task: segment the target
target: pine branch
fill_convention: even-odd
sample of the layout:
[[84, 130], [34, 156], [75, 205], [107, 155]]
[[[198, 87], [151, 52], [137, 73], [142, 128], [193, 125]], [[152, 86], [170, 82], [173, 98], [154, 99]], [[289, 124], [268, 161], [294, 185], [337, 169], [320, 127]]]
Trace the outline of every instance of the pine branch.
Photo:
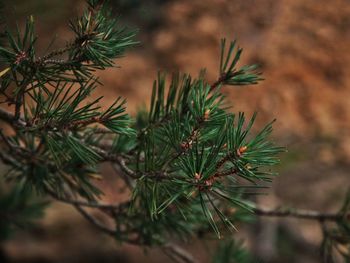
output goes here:
[[198, 263], [199, 261], [194, 258], [192, 254], [185, 250], [181, 247], [173, 243], [168, 243], [162, 246], [162, 248], [165, 254], [169, 255], [170, 258], [177, 262], [190, 263]]
[[253, 211], [256, 215], [260, 216], [275, 217], [288, 217], [304, 219], [315, 220], [322, 222], [323, 221], [339, 221], [343, 219], [344, 217], [345, 216], [340, 213], [325, 213], [317, 211], [296, 209], [289, 208], [271, 209], [263, 207], [252, 207]]
[[[177, 262], [191, 263], [195, 263], [198, 262], [191, 254], [179, 246], [173, 243], [165, 243], [165, 244], [160, 247], [166, 252], [167, 256], [168, 255], [174, 260]], [[118, 232], [113, 229], [109, 228], [102, 224], [95, 218], [80, 206], [78, 205], [74, 205], [78, 212], [89, 222], [99, 230], [104, 233], [110, 235], [114, 237], [118, 235]], [[122, 240], [128, 244], [137, 245], [137, 246], [144, 245], [140, 242], [138, 238], [130, 239], [131, 238], [127, 239]]]
[[[8, 43], [0, 47], [0, 62], [6, 67], [0, 71], [0, 93], [6, 97], [3, 102], [14, 106], [13, 114], [0, 107], [0, 120], [11, 126], [15, 132], [8, 136], [0, 130], [1, 150], [0, 159], [9, 169], [4, 178], [25, 189], [30, 189], [76, 208], [83, 217], [98, 229], [119, 241], [142, 246], [159, 245], [172, 258], [181, 262], [192, 263], [196, 261], [186, 251], [167, 241], [174, 237], [185, 239], [203, 229], [209, 232], [209, 225], [219, 238], [223, 227], [235, 229], [233, 223], [245, 220], [246, 212], [260, 216], [290, 217], [335, 223], [337, 236], [350, 236], [349, 219], [350, 194], [339, 213], [322, 213], [317, 211], [292, 209], [270, 209], [250, 205], [245, 195], [259, 193], [259, 188], [267, 188], [265, 182], [271, 182], [275, 174], [270, 167], [279, 163], [278, 154], [286, 150], [269, 141], [273, 122], [269, 123], [256, 134], [252, 133], [256, 113], [247, 122], [243, 113], [234, 114], [230, 112], [220, 88], [225, 85], [231, 86], [256, 84], [262, 79], [255, 65], [237, 66], [243, 49], [236, 47], [236, 41], [230, 42], [227, 49], [225, 40], [221, 40], [221, 52], [218, 79], [212, 83], [207, 82], [204, 71], [195, 79], [188, 75], [173, 74], [169, 87], [166, 83], [166, 74], [159, 73], [153, 87], [149, 110], [138, 114], [135, 122], [126, 114], [125, 101], [118, 97], [106, 111], [98, 104], [102, 97], [89, 101], [92, 92], [100, 83], [94, 75], [96, 70], [113, 66], [116, 59], [123, 55], [126, 49], [136, 44], [133, 32], [128, 32], [115, 20], [102, 0], [87, 0], [88, 7], [82, 16], [70, 22], [70, 28], [76, 36], [64, 46], [37, 58], [35, 45], [36, 39], [33, 16], [28, 18], [23, 33], [6, 31], [4, 40]], [[96, 187], [94, 180], [103, 178], [99, 175], [99, 164], [109, 162], [129, 188], [132, 195], [128, 201], [118, 204], [100, 202], [101, 190]], [[87, 208], [100, 210], [116, 222], [114, 227], [105, 225], [94, 217]], [[241, 246], [232, 243], [222, 251], [226, 256], [246, 255]], [[325, 246], [328, 253], [338, 241], [326, 231]], [[225, 256], [214, 263], [223, 263]]]
[[26, 126], [26, 122], [23, 120], [19, 118], [20, 119], [16, 119], [15, 115], [5, 110], [0, 108], [0, 120], [4, 121], [9, 124], [14, 126], [15, 127], [24, 127]]
[[223, 85], [228, 78], [229, 77], [225, 74], [221, 74], [223, 75], [220, 75], [218, 79], [210, 85], [210, 89], [211, 93], [213, 91], [220, 86]]
[[[179, 246], [173, 243], [167, 243], [161, 246], [161, 247], [171, 258], [177, 262], [191, 263], [195, 263], [199, 261], [194, 259], [193, 255], [192, 255], [185, 250]], [[80, 214], [89, 222], [93, 225], [99, 230], [104, 233], [112, 236], [113, 237], [117, 236], [118, 234], [119, 233], [114, 230], [109, 228], [102, 224], [95, 218], [85, 210], [78, 205], [75, 205], [75, 207]], [[132, 239], [122, 240], [125, 242], [129, 244], [130, 244], [139, 246], [143, 244], [136, 238], [137, 239]]]
[[79, 213], [89, 222], [102, 232], [112, 236], [114, 236], [116, 235], [116, 231], [107, 227], [101, 223], [95, 218], [87, 212], [79, 205], [75, 204], [74, 206]]
[[84, 207], [92, 208], [96, 208], [104, 210], [104, 209], [113, 210], [119, 210], [124, 207], [130, 206], [130, 202], [127, 202], [115, 204], [109, 204], [97, 202], [92, 202], [76, 200], [63, 197], [62, 197], [58, 195], [54, 192], [49, 189], [46, 189], [47, 193], [53, 198], [56, 200], [70, 205]]

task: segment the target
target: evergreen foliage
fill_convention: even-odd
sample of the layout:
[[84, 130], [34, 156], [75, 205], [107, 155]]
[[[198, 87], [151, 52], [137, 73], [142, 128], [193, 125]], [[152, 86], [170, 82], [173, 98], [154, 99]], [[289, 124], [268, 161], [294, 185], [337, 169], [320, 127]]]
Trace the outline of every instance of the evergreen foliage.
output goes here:
[[[75, 37], [63, 47], [39, 56], [35, 44], [37, 40], [33, 16], [28, 17], [23, 33], [18, 29], [14, 32], [8, 29], [4, 33], [4, 42], [0, 47], [0, 91], [3, 105], [8, 104], [10, 111], [0, 108], [0, 119], [12, 129], [11, 133], [0, 130], [1, 142], [0, 158], [8, 170], [3, 176], [6, 183], [15, 185], [14, 191], [0, 198], [1, 213], [9, 214], [21, 207], [19, 216], [28, 219], [39, 214], [44, 206], [27, 202], [27, 192], [49, 197], [71, 204], [85, 217], [101, 230], [111, 235], [119, 241], [148, 246], [158, 245], [164, 246], [170, 238], [188, 239], [199, 233], [213, 232], [219, 237], [228, 229], [234, 230], [237, 222], [244, 221], [256, 212], [256, 208], [249, 200], [250, 195], [259, 193], [261, 188], [265, 188], [275, 175], [271, 167], [279, 163], [278, 154], [285, 150], [271, 142], [272, 122], [256, 132], [254, 126], [256, 114], [247, 119], [244, 113], [232, 113], [228, 103], [221, 90], [223, 85], [235, 86], [255, 84], [262, 80], [256, 65], [237, 66], [243, 49], [236, 47], [236, 42], [221, 41], [220, 66], [217, 82], [209, 84], [203, 70], [196, 79], [187, 74], [174, 73], [172, 77], [160, 72], [154, 82], [149, 110], [138, 114], [134, 121], [126, 112], [124, 99], [118, 98], [106, 110], [101, 107], [103, 97], [92, 98], [92, 94], [100, 84], [94, 72], [113, 66], [116, 60], [125, 54], [126, 49], [136, 46], [135, 33], [120, 26], [118, 21], [113, 18], [104, 1], [87, 0], [87, 9], [81, 17], [71, 21], [69, 25]], [[99, 164], [110, 161], [116, 168], [130, 190], [130, 201], [118, 204], [102, 204], [99, 200], [102, 192], [94, 183], [99, 177]], [[220, 247], [213, 262], [253, 262], [235, 241]], [[110, 229], [95, 220], [83, 207], [90, 207], [106, 211], [115, 219], [115, 229]], [[347, 216], [349, 208], [348, 202], [337, 218], [339, 229], [347, 238], [350, 232]], [[327, 235], [324, 244], [324, 251], [331, 251], [335, 241]], [[10, 217], [2, 216], [10, 224], [23, 223]]]

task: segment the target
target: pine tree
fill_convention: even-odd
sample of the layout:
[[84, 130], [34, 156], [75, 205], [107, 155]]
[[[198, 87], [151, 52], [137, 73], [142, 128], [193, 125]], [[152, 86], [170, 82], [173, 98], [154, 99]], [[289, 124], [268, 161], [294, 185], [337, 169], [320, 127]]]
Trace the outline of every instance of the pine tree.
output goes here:
[[[119, 97], [106, 110], [101, 107], [103, 96], [91, 100], [91, 94], [100, 88], [100, 82], [95, 75], [96, 71], [113, 67], [126, 50], [138, 44], [135, 38], [136, 33], [125, 28], [113, 17], [104, 1], [88, 0], [86, 10], [82, 16], [70, 22], [69, 26], [75, 37], [63, 47], [38, 57], [34, 18], [30, 15], [23, 30], [4, 30], [0, 49], [0, 89], [1, 99], [0, 120], [5, 124], [0, 131], [0, 159], [8, 170], [2, 175], [4, 182], [0, 196], [1, 218], [1, 238], [5, 238], [14, 227], [31, 224], [33, 219], [41, 216], [46, 206], [45, 197], [70, 204], [95, 226], [118, 241], [146, 247], [161, 246], [172, 258], [185, 262], [195, 262], [191, 255], [167, 240], [175, 239], [188, 240], [199, 234], [209, 235], [213, 233], [219, 238], [231, 229], [232, 233], [224, 236], [234, 236], [236, 224], [254, 216], [288, 216], [312, 219], [320, 222], [324, 230], [324, 240], [322, 247], [325, 262], [333, 262], [335, 253], [340, 253], [349, 263], [350, 229], [350, 193], [346, 199], [339, 213], [329, 214], [291, 209], [270, 210], [258, 207], [251, 201], [251, 195], [258, 193], [269, 184], [276, 174], [271, 167], [279, 163], [278, 155], [286, 150], [282, 147], [276, 146], [270, 139], [273, 121], [256, 133], [252, 132], [257, 114], [247, 119], [244, 113], [232, 114], [229, 103], [222, 92], [222, 86], [253, 85], [263, 80], [256, 65], [238, 66], [243, 49], [237, 47], [236, 41], [228, 42], [223, 38], [220, 47], [220, 64], [217, 81], [213, 83], [207, 82], [205, 71], [201, 71], [198, 77], [177, 73], [170, 76], [160, 72], [154, 82], [148, 110], [139, 112], [133, 120], [126, 112], [126, 100]], [[99, 178], [99, 163], [111, 163], [130, 190], [130, 200], [116, 204], [105, 204], [100, 201], [102, 191], [94, 183]], [[219, 247], [213, 262], [254, 262], [238, 241], [229, 240]], [[101, 210], [115, 220], [115, 228], [109, 228], [97, 220], [86, 208]], [[328, 222], [334, 223], [330, 229]]]

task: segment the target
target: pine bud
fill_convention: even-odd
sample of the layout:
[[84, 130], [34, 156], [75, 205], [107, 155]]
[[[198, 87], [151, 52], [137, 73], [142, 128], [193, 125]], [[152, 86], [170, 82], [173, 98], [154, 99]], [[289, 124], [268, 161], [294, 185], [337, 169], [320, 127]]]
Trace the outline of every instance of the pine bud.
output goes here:
[[197, 183], [201, 178], [201, 175], [196, 172], [194, 176]]
[[14, 64], [18, 65], [24, 60], [27, 58], [27, 54], [23, 51], [21, 51], [17, 54], [16, 58], [16, 62], [15, 60]]
[[205, 181], [205, 185], [209, 188], [212, 186], [215, 180], [215, 177], [211, 177], [209, 178]]
[[248, 147], [247, 146], [243, 146], [241, 147], [237, 150], [237, 154], [239, 157], [242, 156], [243, 153], [247, 151]]
[[210, 111], [210, 109], [207, 109], [207, 111], [206, 109], [203, 117], [205, 121], [209, 119]]

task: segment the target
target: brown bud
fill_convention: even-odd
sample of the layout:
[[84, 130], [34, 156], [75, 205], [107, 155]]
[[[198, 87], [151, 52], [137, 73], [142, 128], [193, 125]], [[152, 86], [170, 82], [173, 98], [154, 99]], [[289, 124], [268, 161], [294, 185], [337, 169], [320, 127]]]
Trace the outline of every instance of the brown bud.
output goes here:
[[98, 180], [102, 180], [103, 178], [101, 175], [97, 174], [88, 174], [88, 178], [89, 177], [92, 179]]
[[196, 172], [194, 176], [197, 182], [201, 179], [201, 175]]
[[27, 58], [27, 54], [23, 51], [21, 51], [16, 55], [16, 59], [15, 64], [17, 65], [21, 63], [21, 62]]
[[237, 209], [232, 207], [231, 206], [228, 210], [228, 213], [231, 215], [235, 214], [237, 211]]
[[215, 180], [215, 179], [216, 178], [212, 177], [210, 178], [205, 181], [205, 185], [210, 188], [213, 184]]
[[186, 150], [188, 149], [188, 143], [186, 142], [182, 142], [180, 145], [181, 149]]
[[206, 109], [208, 110], [205, 110], [204, 116], [204, 120], [208, 120], [209, 118], [210, 113], [210, 109]]
[[198, 194], [198, 191], [193, 191], [190, 196], [193, 198], [196, 198]]
[[237, 155], [240, 156], [245, 152], [247, 151], [248, 147], [247, 146], [244, 146], [240, 147], [237, 151]]
[[248, 170], [252, 169], [252, 166], [248, 164], [247, 165], [246, 163], [245, 168]]

